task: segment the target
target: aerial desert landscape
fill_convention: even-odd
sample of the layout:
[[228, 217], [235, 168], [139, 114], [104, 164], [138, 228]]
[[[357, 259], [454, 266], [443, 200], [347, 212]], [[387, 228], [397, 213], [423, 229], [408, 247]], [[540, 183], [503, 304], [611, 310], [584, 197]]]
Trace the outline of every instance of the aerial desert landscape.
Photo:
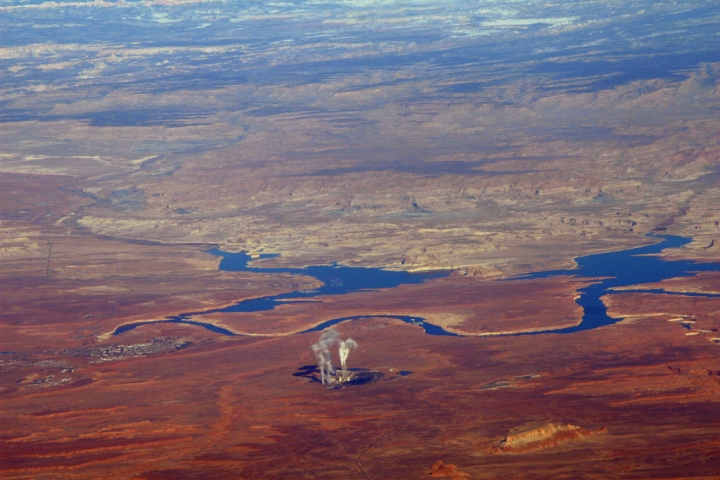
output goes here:
[[0, 3], [0, 399], [0, 477], [11, 479], [448, 479], [720, 478], [720, 6], [715, 2], [446, 0], [304, 0], [280, 2], [197, 0], [7, 0]]

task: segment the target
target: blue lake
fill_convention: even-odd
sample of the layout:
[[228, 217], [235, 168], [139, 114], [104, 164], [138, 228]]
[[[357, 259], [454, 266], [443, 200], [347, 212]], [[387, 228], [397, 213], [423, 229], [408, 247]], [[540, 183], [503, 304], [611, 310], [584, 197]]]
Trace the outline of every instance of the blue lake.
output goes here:
[[[591, 285], [577, 291], [581, 295], [577, 301], [584, 311], [582, 321], [578, 326], [543, 333], [553, 333], [564, 334], [601, 327], [618, 322], [622, 318], [612, 318], [607, 315], [607, 310], [600, 297], [618, 292], [610, 290], [615, 287], [626, 287], [648, 283], [653, 283], [676, 277], [688, 277], [700, 272], [720, 271], [720, 263], [701, 263], [683, 260], [665, 260], [655, 255], [667, 248], [677, 248], [690, 243], [692, 239], [676, 236], [659, 236], [651, 235], [658, 243], [644, 247], [585, 256], [576, 258], [577, 269], [540, 272], [520, 277], [526, 279], [546, 278], [561, 275], [568, 275], [591, 278], [596, 277], [606, 277]], [[677, 294], [679, 295], [712, 297], [716, 295], [696, 294]], [[660, 290], [644, 290], [645, 293], [666, 293]]]
[[[580, 278], [599, 278], [596, 282], [578, 291], [580, 296], [577, 302], [584, 310], [582, 321], [578, 326], [563, 329], [529, 333], [533, 335], [546, 333], [567, 334], [613, 324], [621, 320], [609, 317], [605, 306], [600, 299], [604, 295], [616, 293], [611, 288], [652, 283], [675, 277], [692, 276], [699, 272], [720, 271], [720, 263], [702, 263], [680, 260], [664, 260], [655, 255], [664, 249], [681, 247], [692, 240], [676, 236], [651, 236], [659, 241], [652, 245], [619, 251], [596, 254], [576, 258], [577, 269], [539, 272], [500, 281], [509, 282], [569, 275]], [[271, 310], [282, 304], [296, 302], [321, 301], [312, 299], [320, 296], [339, 295], [366, 290], [392, 288], [405, 284], [419, 284], [431, 279], [447, 276], [450, 272], [412, 273], [372, 268], [339, 266], [335, 264], [328, 266], [312, 266], [304, 268], [266, 268], [249, 266], [250, 256], [244, 252], [230, 253], [211, 249], [209, 253], [222, 257], [219, 268], [226, 271], [247, 271], [261, 273], [280, 273], [309, 276], [322, 281], [324, 285], [314, 290], [292, 292], [241, 301], [234, 305], [218, 309], [184, 313], [161, 321], [169, 323], [184, 323], [203, 327], [214, 332], [226, 335], [236, 335], [229, 331], [206, 323], [194, 321], [189, 318], [202, 313], [256, 312]], [[361, 314], [354, 316], [344, 317], [328, 320], [300, 333], [316, 332], [340, 323], [365, 318], [392, 318], [423, 328], [426, 334], [437, 335], [458, 336], [426, 321], [420, 317], [397, 315], [380, 315]], [[139, 322], [118, 327], [112, 334], [117, 335], [146, 324], [155, 322]], [[719, 295], [686, 294], [690, 296], [715, 297]], [[645, 293], [665, 293], [656, 289]], [[272, 257], [264, 254], [260, 259]]]

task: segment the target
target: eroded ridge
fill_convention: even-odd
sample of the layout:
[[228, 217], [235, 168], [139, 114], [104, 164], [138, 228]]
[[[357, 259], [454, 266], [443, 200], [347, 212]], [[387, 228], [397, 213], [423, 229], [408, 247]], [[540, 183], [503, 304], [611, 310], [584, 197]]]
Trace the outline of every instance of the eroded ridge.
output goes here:
[[532, 427], [533, 426], [520, 427], [511, 431], [506, 437], [493, 447], [497, 453], [521, 453], [541, 450], [554, 447], [564, 443], [580, 439], [600, 433], [605, 432], [602, 428], [596, 431], [592, 431], [572, 424], [564, 424], [548, 423], [544, 425]]

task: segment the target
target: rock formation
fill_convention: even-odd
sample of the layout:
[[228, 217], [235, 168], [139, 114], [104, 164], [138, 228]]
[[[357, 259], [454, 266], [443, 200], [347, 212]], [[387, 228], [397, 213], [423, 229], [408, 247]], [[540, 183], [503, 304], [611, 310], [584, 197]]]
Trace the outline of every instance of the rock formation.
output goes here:
[[451, 464], [446, 464], [442, 461], [437, 461], [431, 468], [429, 475], [431, 477], [440, 477], [447, 478], [451, 480], [465, 480], [470, 479], [470, 475], [466, 473], [460, 472], [456, 466]]
[[522, 453], [551, 448], [570, 441], [577, 440], [598, 433], [571, 424], [561, 425], [553, 423], [549, 423], [541, 426], [530, 426], [520, 427], [512, 430], [495, 448], [497, 452], [508, 453]]

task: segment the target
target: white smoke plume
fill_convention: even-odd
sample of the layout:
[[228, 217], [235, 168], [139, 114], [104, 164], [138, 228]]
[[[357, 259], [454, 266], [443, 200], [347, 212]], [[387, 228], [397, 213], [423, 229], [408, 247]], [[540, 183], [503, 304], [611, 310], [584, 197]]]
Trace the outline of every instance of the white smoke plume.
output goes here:
[[321, 383], [332, 383], [335, 372], [332, 362], [332, 356], [330, 348], [337, 343], [339, 344], [339, 357], [344, 371], [347, 358], [351, 349], [358, 347], [358, 343], [349, 338], [345, 340], [339, 340], [339, 334], [333, 329], [329, 329], [324, 331], [317, 343], [313, 344], [311, 347], [317, 359], [321, 375]]
[[312, 345], [312, 349], [317, 359], [321, 374], [321, 382], [325, 384], [327, 378], [327, 383], [331, 382], [334, 371], [332, 363], [332, 356], [329, 348], [337, 342], [338, 338], [338, 333], [333, 329], [327, 329], [321, 336], [318, 342]]
[[350, 338], [347, 339], [347, 340], [339, 342], [339, 353], [342, 369], [345, 370], [346, 366], [346, 361], [350, 351], [353, 348], [357, 348], [358, 346], [357, 342]]

